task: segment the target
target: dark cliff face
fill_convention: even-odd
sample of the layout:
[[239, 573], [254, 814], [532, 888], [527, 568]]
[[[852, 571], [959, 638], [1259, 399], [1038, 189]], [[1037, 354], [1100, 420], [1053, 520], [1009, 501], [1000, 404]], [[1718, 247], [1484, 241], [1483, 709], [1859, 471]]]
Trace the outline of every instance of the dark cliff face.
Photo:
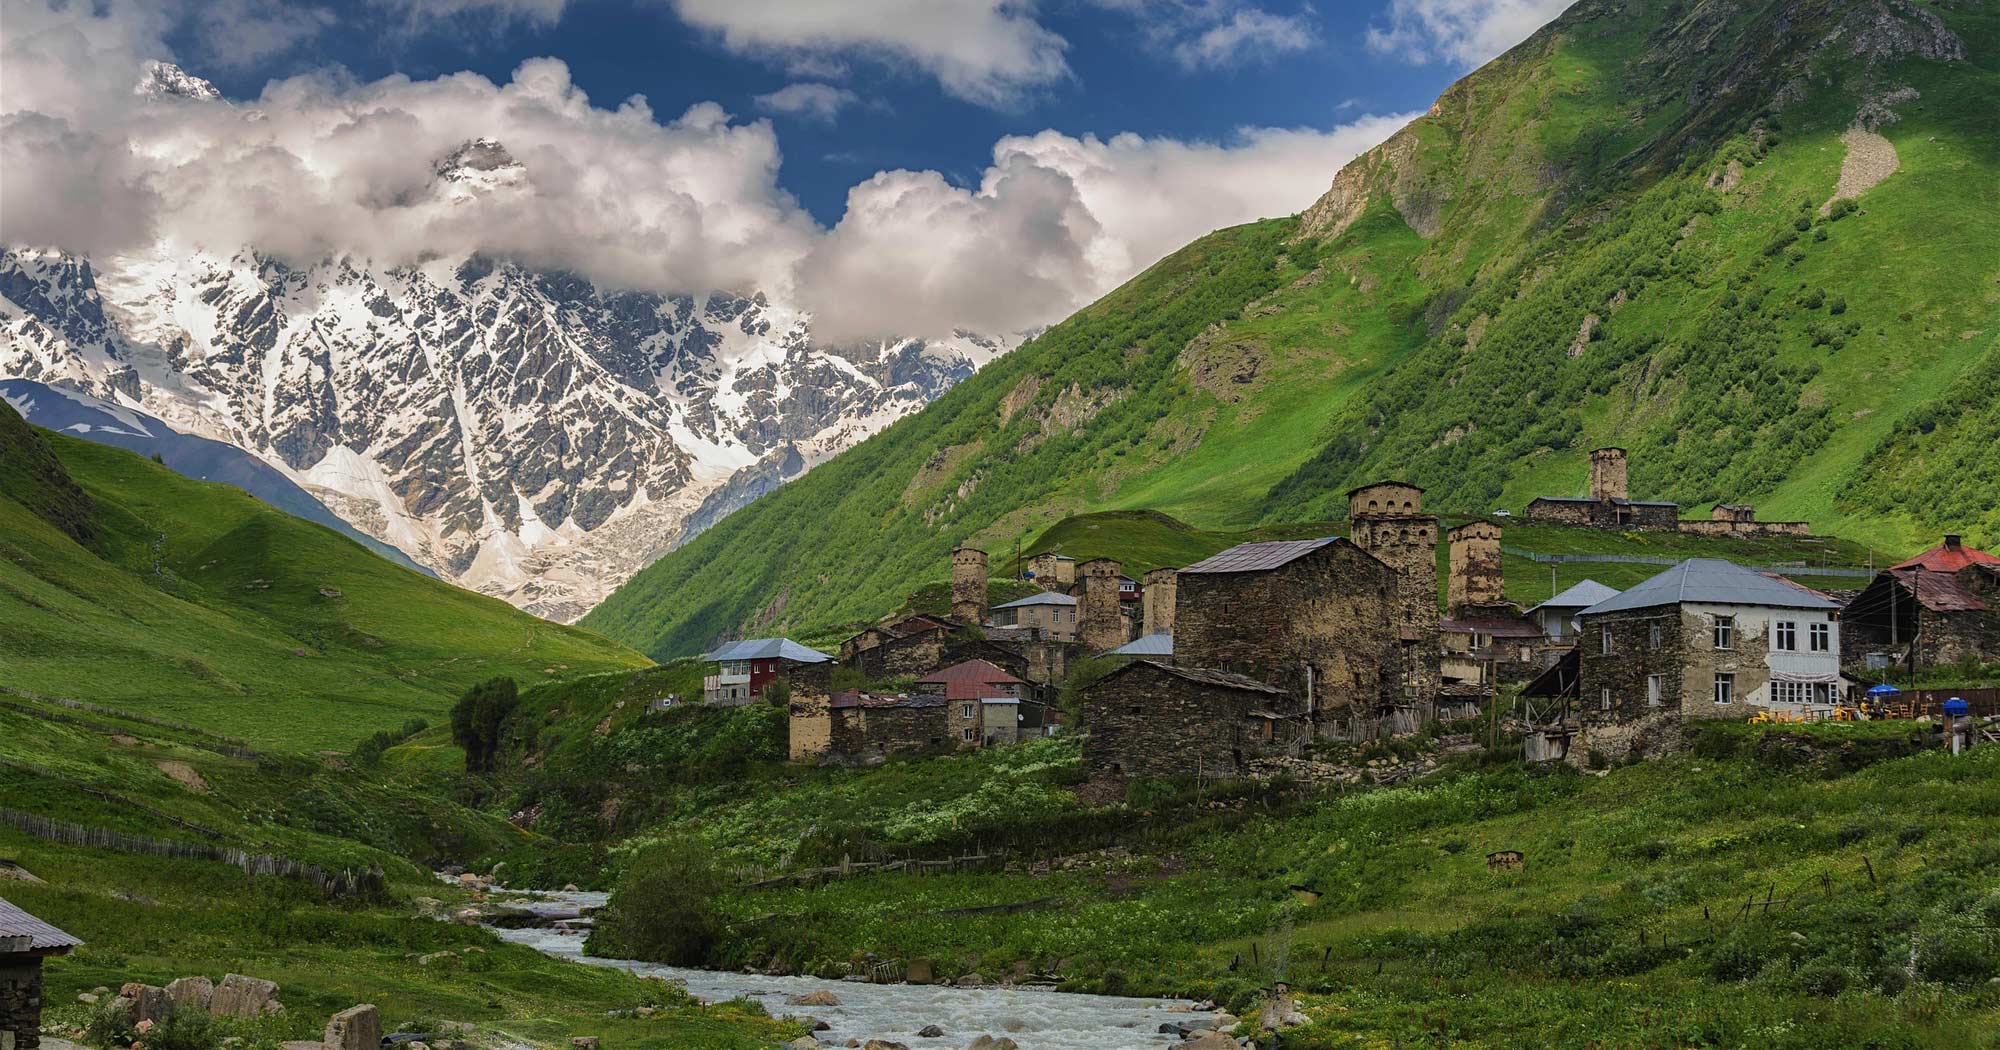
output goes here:
[[0, 492], [20, 502], [30, 511], [85, 546], [96, 545], [95, 503], [72, 479], [42, 437], [5, 401], [0, 399]]

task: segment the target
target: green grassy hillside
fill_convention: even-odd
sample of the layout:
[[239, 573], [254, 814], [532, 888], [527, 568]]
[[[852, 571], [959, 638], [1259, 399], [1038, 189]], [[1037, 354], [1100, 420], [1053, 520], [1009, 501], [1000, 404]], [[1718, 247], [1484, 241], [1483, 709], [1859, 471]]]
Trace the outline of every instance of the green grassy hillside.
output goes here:
[[[272, 510], [233, 487], [192, 481], [132, 453], [36, 430], [0, 408], [0, 466], [9, 482], [0, 492], [0, 687], [91, 702], [197, 725], [275, 749], [347, 748], [371, 733], [421, 716], [437, 723], [455, 695], [481, 678], [506, 673], [526, 682], [645, 663], [635, 652], [582, 630], [550, 624], [506, 605], [397, 567], [331, 531]], [[16, 464], [32, 464], [38, 476], [30, 483]]]
[[1200, 529], [1234, 531], [1338, 518], [1346, 487], [1390, 475], [1427, 486], [1434, 510], [1471, 515], [1583, 489], [1587, 449], [1612, 442], [1632, 449], [1634, 495], [1679, 500], [1695, 515], [1716, 501], [1754, 501], [1765, 519], [1804, 518], [1822, 530], [1891, 550], [1914, 551], [1950, 528], [1978, 543], [2000, 542], [2000, 482], [1990, 454], [2000, 343], [2000, 114], [2000, 12], [1987, 5], [1589, 0], [1513, 51], [1452, 87], [1428, 115], [1341, 173], [1332, 191], [1304, 215], [1221, 231], [1188, 246], [904, 421], [751, 507], [641, 573], [584, 621], [657, 656], [684, 654], [742, 626], [802, 631], [881, 613], [918, 581], [944, 578], [948, 549], [963, 541], [1006, 553], [1081, 511], [1158, 510]]

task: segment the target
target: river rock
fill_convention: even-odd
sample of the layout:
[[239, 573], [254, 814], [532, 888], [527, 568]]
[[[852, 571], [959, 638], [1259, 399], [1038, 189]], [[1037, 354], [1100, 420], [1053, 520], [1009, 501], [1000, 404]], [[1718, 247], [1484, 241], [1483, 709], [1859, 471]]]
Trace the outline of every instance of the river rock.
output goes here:
[[786, 1044], [789, 1050], [820, 1050], [820, 1044], [818, 1040], [809, 1036], [801, 1036]]
[[978, 987], [985, 984], [984, 979], [977, 973], [969, 973], [959, 976], [954, 983], [959, 987]]
[[1233, 1037], [1218, 1031], [1209, 1031], [1200, 1034], [1178, 1045], [1178, 1050], [1239, 1050], [1239, 1045]]
[[600, 1041], [598, 1037], [581, 1036], [572, 1038], [571, 1043], [572, 1050], [600, 1050]]
[[227, 974], [220, 985], [215, 988], [211, 999], [210, 1012], [214, 1016], [255, 1017], [266, 1012], [267, 1004], [275, 1002], [279, 987], [276, 983], [239, 974]]
[[916, 1035], [925, 1038], [938, 1038], [943, 1037], [946, 1033], [944, 1029], [940, 1026], [935, 1024], [931, 1024], [925, 1026], [917, 1031]]
[[1018, 1044], [1010, 1038], [1004, 1037], [996, 1038], [990, 1035], [982, 1034], [974, 1039], [968, 1046], [967, 1050], [1018, 1050]]
[[175, 1009], [193, 1009], [205, 1012], [209, 1010], [215, 989], [213, 982], [204, 976], [191, 976], [177, 979], [166, 986], [165, 991]]
[[919, 957], [908, 960], [905, 969], [905, 981], [912, 984], [931, 984], [935, 979], [935, 971], [933, 963], [929, 958]]
[[361, 1004], [332, 1015], [326, 1027], [323, 1040], [328, 1050], [378, 1050], [382, 1036], [379, 1012], [374, 1005]]
[[160, 1022], [171, 1010], [173, 1005], [164, 988], [144, 984], [140, 982], [129, 982], [121, 987], [120, 998], [130, 1001], [129, 1016], [134, 1023], [145, 1021]]
[[911, 1050], [906, 1044], [885, 1040], [871, 1039], [862, 1044], [861, 1050]]
[[787, 1003], [794, 1006], [840, 1006], [840, 1000], [832, 992], [822, 989], [789, 997]]

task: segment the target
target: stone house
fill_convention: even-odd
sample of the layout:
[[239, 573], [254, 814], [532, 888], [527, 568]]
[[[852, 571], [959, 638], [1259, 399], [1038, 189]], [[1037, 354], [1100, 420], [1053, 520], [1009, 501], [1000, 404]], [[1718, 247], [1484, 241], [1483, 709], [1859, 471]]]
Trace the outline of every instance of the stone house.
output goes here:
[[840, 663], [860, 669], [870, 678], [883, 679], [921, 673], [940, 664], [948, 639], [963, 630], [963, 624], [956, 619], [927, 614], [919, 614], [864, 629], [842, 643], [839, 653]]
[[1077, 623], [1077, 639], [1088, 654], [1101, 654], [1124, 644], [1132, 638], [1125, 586], [1131, 579], [1123, 575], [1121, 563], [1113, 559], [1097, 558], [1079, 565], [1079, 600]]
[[784, 638], [766, 638], [729, 642], [701, 658], [719, 665], [717, 673], [704, 678], [704, 699], [706, 703], [721, 706], [740, 706], [762, 697], [765, 686], [778, 679], [824, 683], [834, 662], [831, 656]]
[[1474, 607], [1440, 620], [1441, 674], [1444, 684], [1492, 687], [1502, 683], [1525, 681], [1540, 671], [1543, 635], [1535, 624], [1510, 608], [1484, 610]]
[[1173, 636], [1170, 632], [1160, 632], [1145, 635], [1109, 652], [1105, 656], [1145, 659], [1167, 664], [1175, 664]]
[[1075, 583], [1077, 565], [1074, 558], [1052, 552], [1046, 552], [1029, 559], [1026, 574], [1037, 584], [1047, 590], [1067, 592]]
[[1841, 617], [1848, 632], [1849, 655], [1879, 654], [1885, 662], [1901, 662], [1913, 656], [1921, 663], [1932, 665], [1966, 660], [1980, 662], [2000, 660], [2000, 557], [1964, 544], [1959, 535], [1946, 535], [1942, 544], [1880, 573], [1846, 607]]
[[41, 1016], [43, 1005], [43, 960], [52, 956], [66, 955], [83, 942], [28, 913], [4, 899], [0, 899], [0, 1042], [6, 1050], [36, 1050], [40, 1043]]
[[[1209, 669], [1242, 676], [1298, 698], [1316, 728], [1330, 733], [1371, 735], [1386, 706], [1403, 703], [1403, 642], [1398, 626], [1403, 591], [1397, 572], [1346, 538], [1244, 543], [1179, 571], [1175, 630], [1172, 639], [1176, 666], [1185, 669]], [[1436, 663], [1435, 605], [1429, 659]]]
[[945, 747], [950, 739], [944, 719], [945, 701], [941, 698], [849, 690], [829, 694], [816, 688], [796, 691], [789, 705], [789, 759], [794, 762], [873, 762], [897, 751]]
[[961, 749], [1017, 743], [1025, 735], [1039, 735], [1044, 727], [1043, 704], [1031, 685], [987, 660], [969, 660], [929, 674], [915, 684], [915, 695], [942, 701], [945, 707], [944, 732], [948, 739]]
[[1423, 489], [1402, 482], [1388, 481], [1362, 486], [1349, 492], [1350, 541], [1392, 569], [1397, 582], [1392, 618], [1398, 645], [1391, 674], [1399, 691], [1395, 702], [1409, 709], [1430, 702], [1442, 681], [1439, 663], [1439, 619], [1436, 559], [1439, 536], [1439, 520], [1423, 511]]
[[1528, 610], [1525, 615], [1534, 623], [1551, 646], [1566, 647], [1574, 644], [1577, 631], [1574, 621], [1575, 616], [1591, 606], [1616, 596], [1620, 591], [1590, 579], [1585, 579], [1556, 594], [1546, 601]]
[[1681, 723], [1704, 719], [1742, 719], [1762, 708], [1799, 713], [1827, 709], [1841, 700], [1839, 606], [1805, 587], [1718, 559], [1690, 559], [1579, 613], [1576, 713], [1580, 726], [1573, 762], [1595, 750], [1611, 758], [1671, 746]]
[[1627, 453], [1623, 448], [1608, 447], [1591, 450], [1588, 496], [1584, 497], [1538, 497], [1527, 507], [1527, 516], [1531, 521], [1572, 526], [1625, 530], [1678, 530], [1680, 509], [1676, 503], [1661, 501], [1634, 501], [1629, 498]]
[[1160, 568], [1145, 573], [1141, 587], [1141, 600], [1142, 606], [1140, 635], [1170, 634], [1173, 628], [1177, 588], [1177, 570], [1172, 568]]
[[1045, 592], [994, 607], [991, 611], [994, 628], [1029, 632], [1027, 637], [1067, 642], [1077, 639], [1078, 599], [1069, 595], [1052, 591]]
[[1083, 694], [1084, 764], [1091, 773], [1116, 777], [1232, 779], [1245, 775], [1253, 758], [1291, 753], [1305, 737], [1305, 712], [1286, 691], [1239, 674], [1210, 669], [1177, 667], [1148, 660], [1137, 660], [1115, 670], [1086, 689]]

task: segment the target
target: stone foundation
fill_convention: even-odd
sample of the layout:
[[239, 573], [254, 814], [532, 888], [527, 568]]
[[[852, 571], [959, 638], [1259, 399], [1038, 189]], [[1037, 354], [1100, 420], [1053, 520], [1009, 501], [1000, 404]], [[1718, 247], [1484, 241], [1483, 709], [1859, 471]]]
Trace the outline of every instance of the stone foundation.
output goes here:
[[40, 958], [25, 961], [0, 964], [0, 1040], [13, 1050], [38, 1050], [43, 988]]

